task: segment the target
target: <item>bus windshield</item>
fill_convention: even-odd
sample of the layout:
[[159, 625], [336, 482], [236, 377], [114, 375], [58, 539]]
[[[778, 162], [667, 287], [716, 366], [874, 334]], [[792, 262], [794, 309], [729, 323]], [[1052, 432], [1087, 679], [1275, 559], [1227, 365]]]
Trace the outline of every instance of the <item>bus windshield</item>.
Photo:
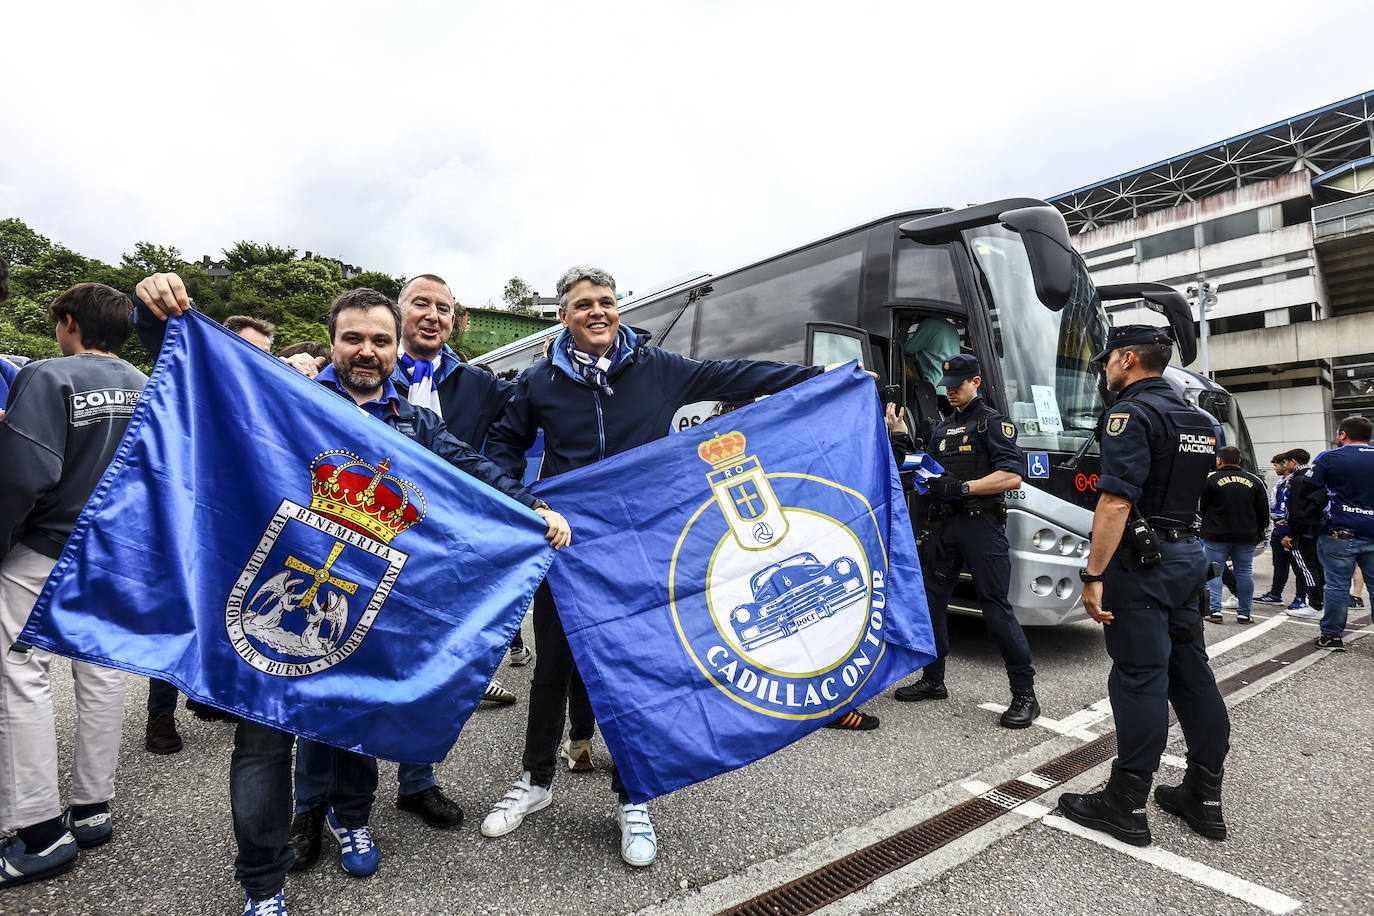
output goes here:
[[1206, 390], [1188, 390], [1185, 395], [1189, 400], [1215, 417], [1221, 426], [1224, 444], [1234, 446], [1240, 449], [1245, 466], [1256, 473], [1261, 473], [1264, 469], [1256, 463], [1256, 457], [1253, 443], [1246, 422], [1232, 394], [1226, 391]]
[[1100, 368], [1090, 361], [1104, 344], [1108, 322], [1099, 297], [1080, 261], [1069, 305], [1057, 313], [1045, 307], [1036, 296], [1029, 259], [1018, 233], [997, 224], [966, 230], [965, 237], [983, 280], [993, 331], [995, 352], [1002, 364], [1008, 413], [1019, 429], [1018, 444], [1024, 449], [1073, 452], [1092, 434], [1104, 406], [1098, 384]]

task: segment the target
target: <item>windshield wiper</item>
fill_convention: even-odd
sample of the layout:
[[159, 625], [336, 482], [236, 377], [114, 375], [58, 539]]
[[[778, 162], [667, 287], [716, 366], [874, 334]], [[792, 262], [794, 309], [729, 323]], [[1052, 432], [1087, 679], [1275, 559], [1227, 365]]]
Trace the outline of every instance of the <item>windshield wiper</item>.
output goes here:
[[1090, 435], [1072, 456], [1058, 466], [1060, 469], [1073, 470], [1077, 467], [1080, 461], [1087, 451], [1097, 439], [1098, 433], [1098, 428], [1094, 426]]

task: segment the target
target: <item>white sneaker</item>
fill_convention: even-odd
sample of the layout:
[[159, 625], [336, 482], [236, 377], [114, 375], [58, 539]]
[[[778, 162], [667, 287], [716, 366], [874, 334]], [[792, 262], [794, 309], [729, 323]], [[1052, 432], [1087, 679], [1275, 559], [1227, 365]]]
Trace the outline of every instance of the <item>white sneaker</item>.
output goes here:
[[621, 856], [627, 864], [638, 867], [648, 866], [655, 861], [658, 841], [645, 804], [619, 804], [616, 811], [621, 833]]
[[1320, 620], [1323, 616], [1323, 612], [1319, 611], [1305, 603], [1296, 607], [1290, 606], [1286, 611], [1287, 616], [1303, 619]]
[[592, 753], [592, 740], [580, 740], [575, 742], [570, 739], [564, 739], [560, 752], [567, 763], [569, 770], [583, 772], [590, 771], [595, 768], [595, 763]]
[[516, 702], [518, 698], [515, 694], [506, 688], [497, 680], [493, 678], [487, 687], [482, 697], [482, 701], [506, 704], [511, 704]]
[[1235, 609], [1239, 607], [1239, 601], [1237, 596], [1233, 595], [1225, 595], [1221, 602], [1221, 607], [1228, 609]]
[[498, 837], [510, 833], [520, 826], [526, 815], [542, 809], [550, 804], [552, 796], [551, 787], [532, 786], [530, 772], [526, 770], [501, 800], [496, 803], [481, 825], [481, 833], [488, 837]]
[[521, 667], [530, 663], [533, 657], [533, 651], [526, 646], [522, 646], [518, 649], [511, 648], [508, 655], [510, 667]]

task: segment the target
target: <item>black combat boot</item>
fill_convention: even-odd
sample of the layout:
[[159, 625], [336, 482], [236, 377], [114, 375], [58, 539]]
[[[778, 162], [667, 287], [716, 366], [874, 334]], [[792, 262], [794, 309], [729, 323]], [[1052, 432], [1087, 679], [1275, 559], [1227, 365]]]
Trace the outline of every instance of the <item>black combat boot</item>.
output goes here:
[[1089, 794], [1064, 793], [1059, 800], [1059, 808], [1068, 819], [1087, 827], [1103, 831], [1123, 842], [1137, 846], [1150, 845], [1151, 839], [1145, 809], [1149, 794], [1150, 780], [1113, 767], [1111, 777], [1102, 791]]
[[948, 698], [947, 688], [942, 682], [938, 683], [923, 678], [912, 684], [897, 688], [894, 692], [894, 698], [900, 701], [909, 702], [927, 700], [943, 700]]
[[1190, 828], [1202, 836], [1214, 839], [1226, 839], [1227, 833], [1221, 806], [1222, 771], [1213, 772], [1190, 760], [1181, 785], [1177, 787], [1161, 786], [1155, 789], [1155, 800], [1162, 809], [1171, 814], [1184, 818]]
[[1014, 691], [1009, 708], [1000, 716], [1000, 726], [1011, 729], [1022, 729], [1030, 726], [1035, 718], [1042, 713], [1033, 689], [1024, 691]]

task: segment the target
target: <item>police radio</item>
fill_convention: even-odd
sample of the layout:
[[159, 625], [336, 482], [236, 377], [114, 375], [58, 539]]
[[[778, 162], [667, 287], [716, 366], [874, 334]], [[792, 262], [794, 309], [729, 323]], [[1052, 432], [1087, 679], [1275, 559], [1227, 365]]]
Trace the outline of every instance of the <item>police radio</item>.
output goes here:
[[1128, 549], [1128, 554], [1134, 565], [1140, 568], [1151, 568], [1162, 562], [1162, 553], [1158, 536], [1147, 520], [1141, 516], [1133, 505], [1122, 536], [1122, 542]]

